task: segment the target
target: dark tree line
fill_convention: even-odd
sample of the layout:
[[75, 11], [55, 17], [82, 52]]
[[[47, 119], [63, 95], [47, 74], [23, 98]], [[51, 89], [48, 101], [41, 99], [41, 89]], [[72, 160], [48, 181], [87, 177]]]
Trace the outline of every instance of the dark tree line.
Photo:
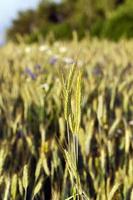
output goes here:
[[[52, 32], [56, 40], [57, 39], [71, 39], [73, 30], [78, 32], [79, 39], [86, 35], [89, 31], [91, 35], [102, 36], [107, 34], [105, 30], [110, 29], [106, 24], [107, 21], [111, 20], [110, 24], [111, 23], [116, 23], [116, 19], [115, 20], [108, 16], [114, 16], [116, 12], [116, 18], [118, 17], [118, 20], [122, 20], [123, 12], [127, 11], [126, 17], [130, 11], [128, 10], [130, 7], [131, 13], [133, 10], [133, 5], [132, 0], [76, 0], [70, 1], [72, 0], [63, 0], [58, 4], [52, 1], [47, 1], [43, 0], [38, 6], [35, 10], [28, 10], [23, 12], [19, 12], [18, 18], [13, 20], [12, 25], [7, 31], [7, 39], [17, 40], [17, 35], [26, 36], [28, 42], [32, 42], [37, 41], [40, 37], [45, 38]], [[130, 17], [132, 22], [133, 17], [133, 13]], [[110, 30], [106, 31], [110, 33]], [[117, 37], [119, 38], [119, 33]], [[129, 23], [129, 20], [126, 21]]]

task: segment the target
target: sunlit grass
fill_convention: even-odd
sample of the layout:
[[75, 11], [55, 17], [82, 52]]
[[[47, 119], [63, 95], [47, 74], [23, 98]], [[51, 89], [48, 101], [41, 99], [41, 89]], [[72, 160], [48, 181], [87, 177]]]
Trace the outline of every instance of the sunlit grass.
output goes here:
[[10, 199], [14, 200], [25, 199], [50, 199], [54, 200], [75, 199], [92, 199], [101, 200], [132, 199], [133, 195], [133, 139], [132, 135], [133, 131], [133, 64], [132, 60], [133, 56], [133, 41], [121, 41], [118, 43], [111, 43], [111, 42], [86, 39], [79, 43], [75, 40], [69, 43], [64, 42], [55, 42], [52, 46], [48, 44], [35, 44], [28, 46], [22, 43], [18, 45], [10, 43], [0, 49], [0, 199]]

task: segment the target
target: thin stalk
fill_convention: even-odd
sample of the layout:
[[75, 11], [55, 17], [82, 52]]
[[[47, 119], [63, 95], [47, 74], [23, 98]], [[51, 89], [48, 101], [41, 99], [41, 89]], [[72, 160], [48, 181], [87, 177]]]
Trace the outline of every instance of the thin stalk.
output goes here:
[[69, 125], [67, 121], [67, 133], [68, 145], [68, 150], [72, 149], [69, 147], [71, 147], [70, 138]]
[[27, 187], [25, 191], [24, 200], [28, 199], [27, 198]]

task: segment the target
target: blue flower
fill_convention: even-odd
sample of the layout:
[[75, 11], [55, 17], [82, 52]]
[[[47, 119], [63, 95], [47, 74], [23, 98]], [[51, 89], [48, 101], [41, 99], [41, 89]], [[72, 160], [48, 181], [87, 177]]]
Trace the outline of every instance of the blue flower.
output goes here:
[[97, 77], [104, 75], [103, 74], [103, 72], [100, 64], [98, 62], [97, 64], [92, 70], [92, 74]]
[[27, 66], [24, 71], [32, 80], [35, 80], [36, 78], [36, 76]]
[[57, 61], [57, 57], [54, 56], [50, 58], [49, 63], [49, 64], [54, 65], [55, 65]]
[[40, 71], [41, 69], [41, 65], [40, 64], [36, 64], [34, 67], [34, 69]]

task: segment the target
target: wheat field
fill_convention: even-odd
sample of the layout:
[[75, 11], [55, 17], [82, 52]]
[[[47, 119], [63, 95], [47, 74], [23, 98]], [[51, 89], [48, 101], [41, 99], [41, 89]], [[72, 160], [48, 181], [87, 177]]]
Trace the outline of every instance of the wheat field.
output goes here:
[[51, 44], [47, 42], [38, 44], [26, 45], [22, 41], [18, 44], [9, 43], [0, 49], [0, 200], [6, 200], [72, 200], [133, 200], [133, 41], [128, 41], [122, 40], [117, 43], [110, 42], [105, 40], [101, 41], [87, 38], [80, 42], [75, 39], [70, 42], [55, 42]]

